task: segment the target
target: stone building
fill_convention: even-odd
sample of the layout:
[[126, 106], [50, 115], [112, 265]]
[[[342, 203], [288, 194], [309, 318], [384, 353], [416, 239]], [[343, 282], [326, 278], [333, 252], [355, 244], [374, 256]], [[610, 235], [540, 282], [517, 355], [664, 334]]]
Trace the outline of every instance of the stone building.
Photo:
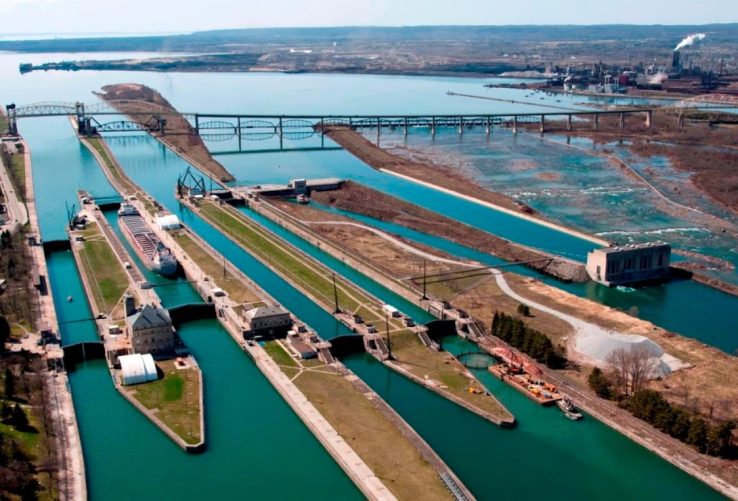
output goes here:
[[154, 356], [159, 357], [173, 354], [175, 343], [174, 331], [171, 319], [166, 309], [152, 305], [144, 305], [141, 309], [126, 318], [127, 328], [128, 333], [134, 353], [144, 354], [149, 353]]

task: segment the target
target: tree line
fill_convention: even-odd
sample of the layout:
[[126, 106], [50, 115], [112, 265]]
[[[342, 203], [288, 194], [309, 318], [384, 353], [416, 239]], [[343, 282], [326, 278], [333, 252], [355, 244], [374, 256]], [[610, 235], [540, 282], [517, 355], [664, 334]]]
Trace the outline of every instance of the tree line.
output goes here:
[[[657, 391], [637, 386], [634, 390], [631, 384], [621, 385], [619, 391], [617, 385], [614, 386], [600, 368], [595, 367], [590, 374], [588, 380], [589, 385], [600, 398], [615, 399], [634, 416], [647, 422], [663, 432], [696, 448], [701, 453], [724, 458], [732, 458], [737, 454], [731, 440], [736, 425], [732, 420], [712, 424], [703, 418], [671, 404]], [[621, 370], [614, 368], [615, 379], [623, 378]], [[622, 388], [632, 388], [628, 391], [622, 392]]]
[[563, 348], [554, 346], [550, 338], [538, 331], [527, 326], [524, 321], [501, 312], [495, 312], [491, 325], [492, 334], [514, 347], [527, 354], [539, 362], [553, 369], [563, 368], [567, 361], [563, 353]]

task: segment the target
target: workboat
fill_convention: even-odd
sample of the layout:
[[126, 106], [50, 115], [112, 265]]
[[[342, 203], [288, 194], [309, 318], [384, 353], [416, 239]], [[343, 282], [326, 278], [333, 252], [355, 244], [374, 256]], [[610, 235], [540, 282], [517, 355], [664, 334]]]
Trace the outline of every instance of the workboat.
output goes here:
[[307, 204], [310, 202], [310, 198], [306, 195], [304, 194], [300, 194], [296, 197], [298, 204]]
[[582, 415], [576, 408], [572, 402], [569, 398], [565, 397], [558, 401], [557, 400], [557, 405], [568, 419], [574, 420], [578, 420], [582, 419]]
[[169, 249], [165, 246], [151, 229], [139, 212], [132, 204], [123, 202], [118, 212], [118, 221], [121, 229], [135, 251], [146, 267], [155, 272], [168, 277], [176, 275], [178, 268], [178, 262]]

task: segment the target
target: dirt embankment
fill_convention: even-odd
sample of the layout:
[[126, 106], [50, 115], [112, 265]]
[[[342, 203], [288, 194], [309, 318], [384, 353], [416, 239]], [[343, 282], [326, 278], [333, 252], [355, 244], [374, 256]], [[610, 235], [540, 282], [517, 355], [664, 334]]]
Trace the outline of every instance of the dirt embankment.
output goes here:
[[378, 169], [384, 169], [417, 179], [461, 193], [510, 210], [530, 215], [537, 214], [532, 208], [507, 196], [484, 189], [475, 182], [452, 168], [434, 163], [423, 163], [403, 158], [393, 154], [373, 144], [357, 132], [348, 127], [339, 127], [331, 126], [325, 128], [325, 133], [333, 140], [355, 156], [372, 167]]
[[154, 114], [164, 114], [167, 121], [164, 135], [154, 131], [152, 134], [176, 152], [183, 155], [186, 159], [205, 172], [224, 182], [231, 181], [235, 179], [220, 163], [213, 159], [206, 145], [186, 118], [179, 113], [163, 96], [153, 89], [140, 84], [127, 83], [103, 86], [102, 91], [95, 95], [108, 102], [116, 109], [138, 123], [143, 126], [149, 125], [150, 115], [136, 115], [132, 113], [150, 112]]
[[385, 221], [390, 221], [429, 234], [449, 239], [463, 245], [494, 255], [511, 262], [527, 262], [527, 266], [566, 281], [583, 282], [589, 280], [582, 264], [554, 256], [522, 246], [409, 203], [348, 180], [340, 190], [325, 192], [315, 192], [312, 197], [318, 202]]

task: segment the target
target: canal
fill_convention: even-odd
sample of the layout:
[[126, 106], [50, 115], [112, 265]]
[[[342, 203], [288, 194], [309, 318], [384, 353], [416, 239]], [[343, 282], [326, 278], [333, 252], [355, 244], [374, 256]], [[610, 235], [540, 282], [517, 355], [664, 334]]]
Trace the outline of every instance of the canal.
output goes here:
[[[216, 492], [225, 498], [249, 494], [260, 497], [357, 497], [355, 488], [217, 323], [208, 321], [185, 324], [180, 333], [201, 364], [205, 380], [209, 450], [198, 457], [183, 454], [115, 392], [102, 362], [81, 365], [70, 377], [81, 429], [91, 495], [102, 499], [172, 497], [196, 500]], [[571, 423], [554, 410], [540, 408], [483, 374], [479, 375], [519, 418], [519, 428], [503, 431], [393, 373], [364, 355], [347, 358], [346, 363], [395, 406], [482, 499], [525, 494], [561, 499], [575, 497], [648, 498], [658, 496], [681, 499], [718, 497], [713, 491], [595, 420]], [[248, 109], [254, 113], [293, 110], [304, 112], [364, 112], [377, 109], [376, 89], [389, 85], [396, 91], [383, 96], [380, 107], [418, 112], [479, 109], [479, 103], [434, 98], [448, 88], [458, 91], [479, 87], [480, 80], [391, 77], [252, 75], [167, 75], [80, 72], [74, 78], [53, 72], [58, 86], [49, 86], [44, 74], [35, 74], [20, 84], [16, 75], [0, 84], [0, 90], [20, 103], [46, 99], [89, 100], [89, 91], [109, 82], [134, 80], [154, 85], [181, 109], [203, 109], [202, 95], [219, 96], [212, 110]], [[186, 167], [180, 159], [149, 138], [134, 137], [111, 141], [111, 146], [129, 174], [201, 236], [327, 339], [346, 331], [334, 319], [193, 214], [181, 211], [173, 199], [175, 179]], [[44, 239], [64, 239], [65, 201], [72, 202], [81, 187], [102, 198], [114, 193], [90, 155], [79, 145], [65, 120], [24, 120], [20, 126], [33, 151], [34, 174]], [[228, 157], [240, 180], [268, 181], [347, 172], [352, 179], [374, 178], [369, 184], [464, 220], [470, 217], [469, 208], [412, 185], [387, 180], [341, 151], [310, 154]], [[61, 318], [83, 321], [62, 323], [64, 342], [95, 338], [77, 274], [70, 254], [50, 255], [50, 279]], [[581, 256], [586, 250], [582, 243], [550, 236], [562, 252]], [[188, 300], [176, 286], [158, 289], [165, 303]], [[506, 223], [483, 211], [469, 221], [488, 228], [491, 220], [503, 230]], [[535, 231], [517, 230], [521, 239]]]

